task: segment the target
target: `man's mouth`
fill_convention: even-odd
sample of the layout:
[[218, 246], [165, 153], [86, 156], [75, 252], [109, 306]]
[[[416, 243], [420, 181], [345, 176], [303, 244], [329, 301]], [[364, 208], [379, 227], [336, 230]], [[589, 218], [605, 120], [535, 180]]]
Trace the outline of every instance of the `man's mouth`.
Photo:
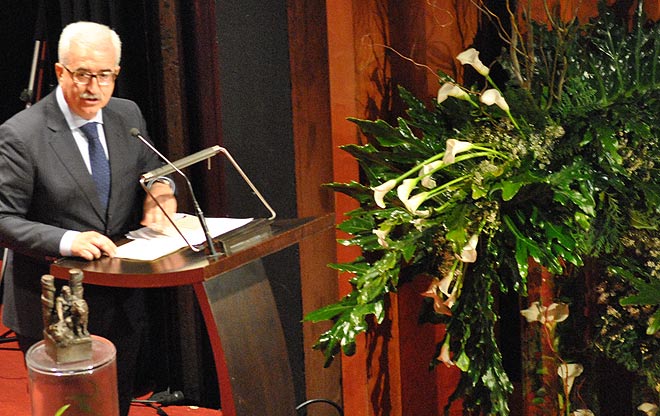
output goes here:
[[82, 93], [84, 94], [81, 94], [80, 98], [86, 100], [86, 101], [95, 102], [99, 100], [101, 98], [97, 96], [92, 94]]

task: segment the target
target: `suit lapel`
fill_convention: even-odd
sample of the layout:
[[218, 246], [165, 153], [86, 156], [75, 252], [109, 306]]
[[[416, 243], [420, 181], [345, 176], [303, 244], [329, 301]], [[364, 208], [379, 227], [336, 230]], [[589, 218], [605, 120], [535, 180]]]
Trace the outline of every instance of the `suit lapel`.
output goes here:
[[128, 130], [125, 126], [121, 118], [114, 112], [106, 106], [103, 110], [103, 124], [110, 162], [111, 178], [111, 190], [108, 208], [113, 213], [113, 205], [120, 200], [114, 193], [122, 189], [122, 182], [132, 179], [121, 176], [125, 170], [124, 165], [128, 160], [132, 160], [131, 155], [125, 153], [130, 151], [130, 146], [126, 146], [126, 137], [128, 134]]
[[66, 121], [58, 106], [54, 92], [44, 99], [50, 99], [47, 103], [46, 115], [48, 127], [52, 133], [48, 140], [56, 156], [60, 160], [72, 179], [80, 188], [85, 196], [93, 207], [95, 213], [105, 222], [105, 211], [100, 203], [95, 185], [91, 176], [78, 149], [77, 145]]

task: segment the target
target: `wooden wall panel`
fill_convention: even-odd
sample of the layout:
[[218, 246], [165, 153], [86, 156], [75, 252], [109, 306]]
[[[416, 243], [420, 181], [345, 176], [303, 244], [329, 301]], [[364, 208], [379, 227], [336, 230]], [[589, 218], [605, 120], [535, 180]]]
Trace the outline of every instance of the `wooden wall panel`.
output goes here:
[[[332, 165], [328, 156], [333, 152], [330, 121], [329, 83], [325, 9], [323, 2], [299, 0], [288, 2], [288, 14], [290, 53], [292, 118], [295, 158], [297, 209], [297, 217], [316, 216], [334, 211], [333, 193], [321, 185], [332, 181]], [[299, 248], [303, 316], [308, 313], [335, 301], [338, 293], [336, 273], [326, 265], [335, 261], [335, 233], [331, 231], [307, 240]], [[325, 330], [329, 329], [330, 323], [313, 324], [303, 323], [303, 342], [306, 394], [307, 399], [329, 399], [341, 404], [342, 400], [339, 359], [336, 365], [324, 368], [324, 354], [311, 349], [314, 343]], [[335, 410], [329, 406], [316, 405], [308, 407], [308, 415], [332, 415]]]
[[[357, 143], [358, 135], [355, 126], [346, 121], [346, 117], [357, 114], [358, 108], [357, 102], [356, 65], [357, 56], [355, 44], [354, 23], [355, 14], [352, 0], [328, 0], [326, 4], [327, 14], [327, 23], [330, 112], [332, 139], [332, 153], [333, 181], [342, 182], [353, 180], [359, 177], [357, 165], [349, 155], [338, 148], [343, 144]], [[368, 415], [368, 392], [365, 388], [367, 381], [365, 359], [367, 351], [364, 346], [364, 337], [361, 337], [355, 357], [338, 357], [333, 366], [341, 364], [343, 400], [345, 415]], [[340, 194], [334, 194], [334, 202], [337, 224], [343, 220], [343, 213], [357, 207], [355, 201]], [[339, 246], [336, 258], [339, 262], [348, 261], [360, 252]], [[347, 276], [339, 277], [337, 298], [349, 292], [350, 288]]]

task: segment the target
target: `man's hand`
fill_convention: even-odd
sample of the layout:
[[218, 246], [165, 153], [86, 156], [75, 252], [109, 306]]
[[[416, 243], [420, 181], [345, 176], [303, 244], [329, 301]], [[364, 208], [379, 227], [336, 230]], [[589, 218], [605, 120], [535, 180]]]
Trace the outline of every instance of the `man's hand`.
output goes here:
[[[148, 193], [145, 198], [143, 210], [144, 212], [144, 216], [141, 222], [142, 225], [159, 230], [170, 225], [170, 224], [166, 217]], [[168, 184], [156, 182], [151, 186], [150, 191], [155, 198], [171, 218], [176, 213], [177, 207], [177, 202], [172, 190]]]
[[95, 231], [87, 231], [78, 234], [73, 241], [71, 252], [73, 256], [81, 257], [87, 260], [92, 260], [100, 258], [102, 255], [106, 255], [110, 257], [115, 257], [117, 247], [109, 238]]

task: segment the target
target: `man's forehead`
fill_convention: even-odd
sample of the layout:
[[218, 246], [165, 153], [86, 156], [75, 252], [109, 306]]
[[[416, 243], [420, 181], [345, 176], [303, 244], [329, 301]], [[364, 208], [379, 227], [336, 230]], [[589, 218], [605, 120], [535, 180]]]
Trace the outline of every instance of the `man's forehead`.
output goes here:
[[115, 51], [111, 44], [105, 45], [92, 46], [72, 44], [68, 56], [70, 65], [74, 66], [78, 69], [87, 69], [84, 67], [91, 67], [98, 68], [99, 66], [109, 69], [113, 69], [117, 60]]

